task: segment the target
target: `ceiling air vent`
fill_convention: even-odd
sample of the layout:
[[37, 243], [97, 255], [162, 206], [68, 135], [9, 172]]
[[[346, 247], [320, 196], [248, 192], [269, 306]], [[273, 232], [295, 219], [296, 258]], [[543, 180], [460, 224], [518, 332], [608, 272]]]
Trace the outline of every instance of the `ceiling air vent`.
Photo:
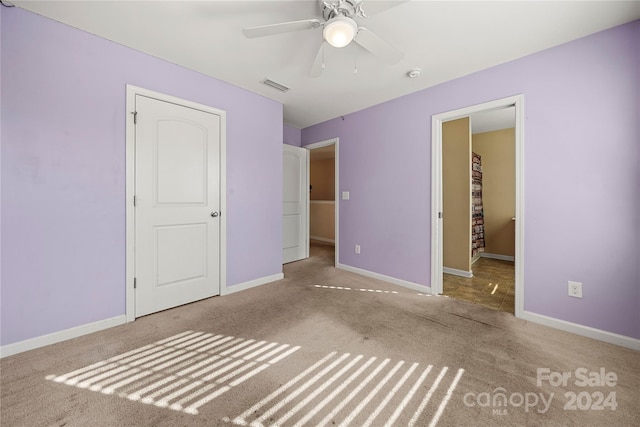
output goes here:
[[282, 92], [287, 92], [290, 88], [282, 84], [276, 82], [270, 79], [266, 79], [261, 82], [266, 85], [276, 89]]

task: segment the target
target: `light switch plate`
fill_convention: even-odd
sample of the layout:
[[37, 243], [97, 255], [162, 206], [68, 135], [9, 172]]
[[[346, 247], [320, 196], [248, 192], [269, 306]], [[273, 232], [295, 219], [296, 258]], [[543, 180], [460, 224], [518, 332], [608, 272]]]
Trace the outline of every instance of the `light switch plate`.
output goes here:
[[350, 196], [349, 191], [343, 191], [342, 194], [342, 200], [349, 200]]

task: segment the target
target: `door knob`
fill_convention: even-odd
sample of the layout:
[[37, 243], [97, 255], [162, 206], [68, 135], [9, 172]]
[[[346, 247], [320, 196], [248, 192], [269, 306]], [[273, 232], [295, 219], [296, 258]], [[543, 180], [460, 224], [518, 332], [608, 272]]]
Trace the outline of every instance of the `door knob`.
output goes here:
[[216, 211], [212, 212], [211, 213], [211, 217], [215, 217], [214, 218], [219, 216], [219, 213]]

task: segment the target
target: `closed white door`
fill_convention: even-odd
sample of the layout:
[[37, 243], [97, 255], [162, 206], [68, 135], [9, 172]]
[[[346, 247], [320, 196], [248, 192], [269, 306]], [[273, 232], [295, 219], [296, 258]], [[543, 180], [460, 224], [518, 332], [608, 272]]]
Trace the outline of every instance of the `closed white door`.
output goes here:
[[303, 259], [308, 257], [308, 150], [294, 146], [284, 145], [283, 152], [283, 264]]
[[135, 282], [135, 313], [137, 317], [220, 294], [220, 147], [221, 133], [220, 116], [207, 112], [143, 96], [137, 95], [135, 99], [136, 118], [135, 139]]

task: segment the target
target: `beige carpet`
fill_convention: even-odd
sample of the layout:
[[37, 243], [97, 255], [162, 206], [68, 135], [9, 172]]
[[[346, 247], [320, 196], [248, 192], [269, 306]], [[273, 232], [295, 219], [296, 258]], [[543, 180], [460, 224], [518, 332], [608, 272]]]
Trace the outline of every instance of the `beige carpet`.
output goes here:
[[474, 426], [517, 425], [640, 426], [640, 353], [522, 321], [509, 314], [444, 297], [434, 297], [332, 268], [332, 249], [314, 245], [310, 259], [284, 266], [285, 280], [223, 297], [218, 297], [141, 318], [129, 324], [1, 360], [1, 426], [188, 426], [243, 425], [322, 426], [346, 425], [361, 426], [407, 425]]

